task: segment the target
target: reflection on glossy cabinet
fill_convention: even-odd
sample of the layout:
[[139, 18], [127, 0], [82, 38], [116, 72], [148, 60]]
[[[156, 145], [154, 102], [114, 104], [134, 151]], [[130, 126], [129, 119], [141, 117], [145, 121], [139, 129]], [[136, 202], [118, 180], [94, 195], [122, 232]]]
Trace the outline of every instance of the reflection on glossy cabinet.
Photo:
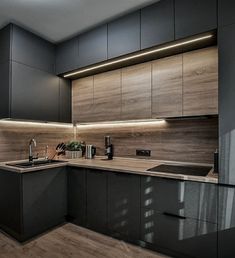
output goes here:
[[182, 116], [182, 72], [183, 66], [182, 59], [182, 55], [178, 55], [169, 57], [153, 61], [152, 66], [152, 118], [159, 117], [173, 117]]
[[151, 117], [151, 63], [144, 63], [141, 64], [125, 68], [122, 69], [122, 119], [143, 119]]
[[218, 231], [218, 250], [219, 254], [218, 257], [221, 258], [234, 258], [235, 256], [235, 248], [234, 244], [235, 230], [235, 187], [221, 186], [219, 186], [219, 207], [218, 211], [219, 213], [218, 220], [219, 218]]
[[120, 120], [121, 110], [121, 71], [119, 70], [114, 70], [116, 71], [112, 71], [100, 74], [94, 76], [94, 117], [93, 121], [103, 121], [116, 120]]
[[183, 116], [204, 115], [209, 115], [218, 114], [218, 51], [216, 46], [185, 53], [183, 55]]
[[88, 77], [73, 81], [72, 86], [72, 118], [73, 122], [85, 122], [92, 121], [93, 115], [93, 76], [89, 76], [91, 77]]

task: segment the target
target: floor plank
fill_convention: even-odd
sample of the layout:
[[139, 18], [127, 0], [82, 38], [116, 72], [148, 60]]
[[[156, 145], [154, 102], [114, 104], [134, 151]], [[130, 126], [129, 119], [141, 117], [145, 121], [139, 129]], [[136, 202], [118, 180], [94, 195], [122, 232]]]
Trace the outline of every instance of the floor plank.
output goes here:
[[0, 258], [167, 258], [167, 256], [161, 255], [117, 240], [94, 232], [71, 224], [66, 224], [49, 232], [31, 241], [24, 244], [21, 244], [1, 233], [0, 234]]

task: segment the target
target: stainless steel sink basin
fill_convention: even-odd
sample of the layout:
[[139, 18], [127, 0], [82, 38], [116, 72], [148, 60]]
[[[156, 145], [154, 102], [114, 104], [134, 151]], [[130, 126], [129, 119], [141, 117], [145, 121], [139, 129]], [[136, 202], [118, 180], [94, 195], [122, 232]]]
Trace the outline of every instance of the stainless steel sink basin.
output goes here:
[[60, 163], [64, 163], [67, 161], [55, 160], [36, 160], [38, 161], [30, 162], [25, 162], [13, 163], [9, 163], [5, 165], [16, 167], [23, 168], [27, 168], [43, 166], [53, 164]]

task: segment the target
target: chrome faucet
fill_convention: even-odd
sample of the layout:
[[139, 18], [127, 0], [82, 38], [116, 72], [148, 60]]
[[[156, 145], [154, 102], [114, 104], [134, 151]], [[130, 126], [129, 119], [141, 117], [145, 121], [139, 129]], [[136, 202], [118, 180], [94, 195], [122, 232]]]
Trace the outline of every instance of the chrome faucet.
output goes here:
[[35, 158], [33, 155], [33, 150], [32, 152], [33, 147], [32, 149], [33, 146], [36, 147], [36, 140], [35, 139], [31, 139], [29, 143], [29, 162], [33, 162], [34, 159], [38, 159], [38, 154]]

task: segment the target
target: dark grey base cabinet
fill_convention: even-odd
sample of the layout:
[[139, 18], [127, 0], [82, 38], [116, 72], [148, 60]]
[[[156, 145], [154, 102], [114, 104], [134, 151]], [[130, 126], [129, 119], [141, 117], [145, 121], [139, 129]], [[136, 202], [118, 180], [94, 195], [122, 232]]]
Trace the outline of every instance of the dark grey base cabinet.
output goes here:
[[109, 231], [111, 235], [123, 239], [130, 241], [135, 241], [140, 239], [140, 197], [140, 176], [136, 175], [127, 174], [121, 173], [113, 173], [109, 172], [108, 175], [108, 221]]
[[219, 207], [218, 212], [219, 210], [218, 233], [218, 250], [219, 252], [218, 257], [221, 258], [234, 258], [235, 256], [235, 247], [234, 243], [235, 235], [235, 186], [219, 186]]
[[6, 171], [0, 171], [0, 205], [1, 209], [0, 218], [0, 225], [3, 230], [20, 241], [25, 241], [45, 231], [66, 221], [67, 209], [67, 183], [66, 168], [54, 168], [35, 172], [22, 174]]
[[166, 179], [162, 179], [154, 177], [141, 177], [141, 240], [150, 248], [156, 250], [160, 250], [175, 257], [213, 258], [217, 257], [217, 185], [185, 181], [174, 180]]

